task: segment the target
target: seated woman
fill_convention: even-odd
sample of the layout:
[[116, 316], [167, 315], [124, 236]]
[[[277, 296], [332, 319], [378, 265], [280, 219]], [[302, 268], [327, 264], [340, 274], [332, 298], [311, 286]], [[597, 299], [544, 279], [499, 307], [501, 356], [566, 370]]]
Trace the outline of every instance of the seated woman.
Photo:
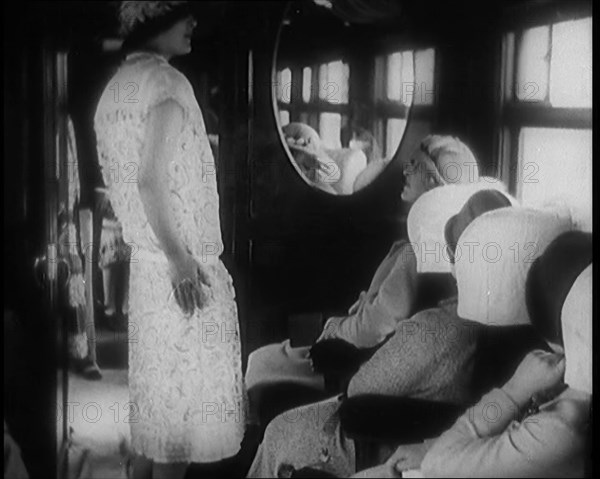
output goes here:
[[[438, 308], [422, 311], [399, 324], [395, 333], [353, 377], [348, 388], [348, 396], [371, 393], [443, 401], [466, 405], [473, 401], [472, 380], [473, 360], [482, 327], [475, 322], [462, 320], [457, 313], [457, 301], [443, 301]], [[337, 412], [342, 397], [336, 397], [289, 411], [275, 418], [266, 429], [265, 438], [250, 470], [249, 477], [276, 477], [285, 470], [313, 467], [345, 477], [354, 472], [354, 443], [343, 434]], [[517, 215], [516, 221], [505, 220], [499, 226], [507, 231], [519, 242], [538, 238], [541, 249], [555, 236], [569, 228], [571, 223], [551, 214], [545, 214], [537, 222]], [[517, 299], [496, 288], [492, 299], [505, 302], [495, 316], [490, 313], [485, 324], [521, 324], [527, 321]], [[512, 259], [505, 259], [502, 264], [505, 270], [504, 280], [516, 284], [521, 280], [521, 269], [506, 267], [512, 264]], [[476, 295], [482, 304], [489, 299], [487, 288], [483, 288], [480, 281], [480, 288], [472, 288], [471, 294]], [[506, 202], [496, 204], [503, 212], [514, 208], [505, 208]], [[436, 262], [436, 255], [425, 255], [426, 260]], [[417, 201], [425, 201], [435, 192], [430, 192]], [[458, 283], [460, 292], [461, 283], [467, 282], [464, 275]], [[493, 208], [493, 201], [489, 201], [488, 208]], [[443, 244], [443, 235], [437, 241]], [[524, 223], [532, 226], [523, 229]], [[436, 202], [431, 208], [440, 207]]]
[[291, 151], [295, 161], [301, 172], [315, 187], [336, 195], [348, 195], [353, 193], [356, 178], [367, 166], [367, 157], [361, 149], [355, 148], [324, 148], [317, 132], [306, 124], [294, 122], [286, 125], [282, 128], [286, 142]]
[[[368, 290], [361, 292], [357, 300], [350, 308], [346, 316], [329, 318], [318, 341], [337, 337], [362, 349], [379, 345], [394, 329], [399, 321], [413, 314], [416, 301], [416, 273], [423, 269], [418, 265], [411, 246], [405, 239], [394, 243], [375, 273]], [[309, 355], [310, 347], [292, 348], [288, 339], [282, 343], [261, 347], [250, 354], [246, 376], [246, 385], [249, 390], [257, 386], [286, 382], [301, 384], [324, 392], [323, 375], [313, 372]], [[474, 157], [467, 147], [455, 139], [442, 147], [429, 150], [422, 145], [432, 145], [431, 137], [426, 137], [408, 162], [404, 172], [406, 180], [401, 197], [406, 201], [412, 203], [423, 193], [448, 181], [437, 172], [436, 165], [446, 165], [450, 160], [457, 164], [463, 160], [464, 171], [461, 177], [464, 181], [474, 177], [474, 189], [490, 188], [488, 183], [479, 181], [476, 165], [472, 176]], [[425, 214], [418, 211], [413, 214], [415, 222], [433, 221], [432, 215], [439, 215], [435, 222], [442, 231], [446, 220], [460, 209], [468, 197], [464, 197], [457, 203], [446, 205], [441, 203], [432, 211]], [[457, 156], [456, 151], [465, 151], [464, 157]], [[424, 147], [433, 157], [423, 152]], [[311, 137], [310, 143], [317, 139]], [[456, 143], [460, 145], [449, 148]]]
[[304, 176], [316, 187], [329, 193], [337, 195], [338, 191], [332, 185], [340, 179], [340, 171], [337, 164], [333, 161], [325, 151], [321, 144], [321, 140], [318, 133], [311, 127], [303, 123], [293, 122], [284, 126], [282, 129], [286, 143], [290, 149], [294, 158], [296, 164]]
[[[535, 351], [525, 358], [512, 378], [500, 389], [494, 389], [457, 421], [453, 427], [436, 440], [424, 459], [421, 467], [425, 477], [584, 477], [586, 459], [592, 451], [588, 449], [591, 415], [592, 385], [592, 266], [590, 263], [576, 278], [560, 310], [560, 323], [552, 325], [556, 315], [543, 318], [541, 332], [552, 333], [546, 338], [555, 353]], [[509, 411], [509, 414], [498, 414], [493, 422], [486, 417], [486, 407], [493, 403], [498, 411]], [[591, 248], [588, 255], [591, 262]]]
[[[582, 477], [585, 428], [570, 431], [569, 413], [561, 418], [561, 414], [570, 410], [589, 420], [588, 402], [591, 398], [576, 392], [564, 390], [561, 373], [564, 366], [559, 356], [536, 350], [525, 359], [502, 389], [495, 389], [457, 421], [454, 427], [438, 439], [419, 444], [401, 446], [383, 465], [360, 472], [353, 477], [437, 477], [441, 476], [476, 477], [488, 476], [499, 477]], [[557, 237], [532, 265], [527, 278], [526, 291], [527, 307], [532, 323], [554, 351], [560, 352], [566, 326], [578, 327], [579, 322], [576, 318], [591, 305], [591, 291], [576, 293], [577, 288], [573, 284], [592, 261], [592, 236], [578, 231], [570, 231]], [[573, 316], [567, 311], [576, 305], [565, 300], [569, 295], [581, 309]], [[524, 417], [547, 399], [534, 416]], [[488, 421], [478, 415], [487, 407]], [[591, 357], [579, 364], [591, 365]], [[582, 376], [591, 379], [590, 373], [583, 372]], [[567, 378], [567, 383], [573, 388], [575, 383]], [[581, 350], [590, 352], [585, 344]], [[570, 364], [567, 350], [567, 370]], [[591, 321], [591, 308], [587, 313]], [[509, 410], [509, 414], [497, 414]], [[495, 420], [489, 421], [491, 413]], [[491, 404], [495, 410], [488, 410]]]
[[[455, 137], [443, 135], [428, 135], [421, 142], [409, 160], [404, 166], [404, 173], [406, 181], [402, 196], [402, 200], [412, 204], [419, 196], [433, 187], [448, 184], [470, 184], [479, 182], [480, 178], [477, 160], [467, 145]], [[493, 187], [489, 183], [487, 187]], [[486, 182], [490, 181], [489, 177]]]

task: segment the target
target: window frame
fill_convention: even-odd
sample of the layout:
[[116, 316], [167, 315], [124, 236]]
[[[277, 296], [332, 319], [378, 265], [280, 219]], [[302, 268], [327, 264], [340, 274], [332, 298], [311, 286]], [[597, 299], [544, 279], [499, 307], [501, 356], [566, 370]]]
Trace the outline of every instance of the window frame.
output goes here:
[[[593, 123], [593, 108], [569, 107], [554, 107], [547, 101], [526, 102], [517, 99], [514, 89], [518, 76], [516, 64], [523, 32], [529, 29], [542, 26], [550, 26], [550, 42], [552, 42], [552, 27], [555, 23], [578, 20], [591, 17], [591, 2], [573, 1], [569, 6], [556, 2], [550, 2], [535, 10], [527, 10], [520, 6], [506, 9], [500, 32], [500, 68], [497, 76], [500, 80], [500, 87], [498, 91], [499, 113], [499, 122], [497, 130], [497, 155], [500, 178], [506, 183], [511, 194], [520, 199], [522, 190], [518, 182], [521, 166], [519, 138], [521, 129], [527, 127], [591, 130]], [[550, 80], [548, 86], [548, 97], [550, 93]], [[508, 36], [513, 35], [512, 42]], [[519, 20], [513, 20], [520, 15]]]
[[[437, 90], [439, 83], [439, 48], [433, 44], [423, 44], [403, 43], [401, 44], [391, 44], [376, 53], [373, 58], [372, 71], [372, 82], [373, 88], [371, 97], [373, 102], [372, 106], [374, 114], [372, 129], [377, 140], [380, 144], [385, 157], [389, 160], [395, 157], [398, 152], [398, 147], [391, 155], [387, 155], [387, 122], [391, 119], [397, 119], [406, 120], [408, 129], [411, 121], [420, 120], [434, 124], [437, 119]], [[415, 104], [414, 97], [409, 107], [399, 101], [387, 99], [388, 56], [396, 53], [407, 52], [412, 52], [413, 58], [413, 71], [417, 71], [414, 67], [417, 52], [432, 49], [434, 56], [433, 87], [433, 99], [431, 104]], [[382, 57], [382, 69], [378, 72], [377, 61]]]

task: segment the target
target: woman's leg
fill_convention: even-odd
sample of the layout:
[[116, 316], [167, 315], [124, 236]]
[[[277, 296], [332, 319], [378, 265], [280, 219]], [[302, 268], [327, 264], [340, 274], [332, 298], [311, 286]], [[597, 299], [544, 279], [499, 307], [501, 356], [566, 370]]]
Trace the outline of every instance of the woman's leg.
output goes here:
[[105, 266], [102, 270], [103, 283], [104, 297], [104, 311], [105, 315], [110, 316], [114, 315], [116, 312], [115, 288], [114, 285], [115, 282], [114, 265]]
[[183, 479], [188, 467], [188, 463], [158, 463], [154, 462], [152, 470], [152, 479]]
[[130, 265], [129, 257], [127, 260], [123, 262], [123, 271], [122, 294], [121, 311], [122, 315], [128, 315], [129, 309], [129, 287]]
[[118, 315], [126, 315], [128, 310], [128, 300], [129, 278], [129, 262], [124, 260], [117, 262], [114, 266], [114, 287], [115, 307]]
[[[85, 285], [85, 306], [80, 313], [83, 317], [84, 324], [82, 329], [87, 337], [87, 344], [88, 348], [86, 360], [84, 366], [83, 374], [90, 379], [101, 379], [101, 373], [97, 364], [96, 351], [96, 347], [97, 341], [95, 325], [94, 297], [92, 263], [84, 255], [83, 269]], [[91, 209], [82, 209], [79, 213], [82, 250], [87, 253], [87, 245], [91, 244], [93, 240], [93, 221]]]

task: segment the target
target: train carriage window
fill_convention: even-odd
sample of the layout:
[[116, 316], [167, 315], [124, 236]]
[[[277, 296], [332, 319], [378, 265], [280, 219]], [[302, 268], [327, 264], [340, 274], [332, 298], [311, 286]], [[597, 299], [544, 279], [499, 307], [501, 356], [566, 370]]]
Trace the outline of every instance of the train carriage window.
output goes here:
[[319, 117], [319, 133], [323, 146], [333, 149], [336, 148], [341, 148], [341, 138], [342, 118], [340, 114], [336, 113], [329, 113], [321, 113]]
[[553, 24], [552, 32], [553, 42], [551, 50], [550, 87], [550, 103], [557, 107], [569, 107], [592, 108], [592, 19], [588, 19]]
[[537, 206], [566, 202], [573, 214], [577, 226], [588, 231], [592, 230], [592, 55], [592, 18], [588, 17], [544, 25], [506, 33], [503, 42], [503, 95], [502, 128], [500, 133], [501, 161], [504, 166], [503, 174], [524, 205]]
[[312, 69], [309, 67], [304, 67], [303, 70], [302, 89], [302, 93], [303, 101], [306, 103], [310, 102], [312, 98]]
[[592, 129], [565, 129], [525, 127], [520, 130], [519, 147], [519, 162], [522, 166], [519, 170], [518, 183], [522, 185], [521, 192], [521, 199], [524, 204], [533, 205], [550, 204], [558, 199], [567, 203], [576, 214], [576, 219], [582, 228], [591, 230], [592, 178]]
[[389, 118], [386, 123], [386, 144], [385, 153], [387, 157], [391, 157], [396, 151], [404, 134], [407, 124], [407, 119]]
[[[301, 68], [298, 75], [293, 74], [289, 67], [277, 71], [276, 94], [279, 112], [279, 117], [282, 127], [293, 121], [298, 121], [306, 124], [318, 131], [324, 146], [328, 148], [341, 148], [341, 132], [347, 121], [349, 107], [348, 102], [349, 80], [350, 73], [349, 66], [341, 60], [335, 60], [330, 62]], [[314, 73], [318, 74], [315, 82]]]
[[517, 55], [518, 60], [516, 86], [515, 93], [518, 101], [524, 101], [535, 102], [546, 101], [548, 93], [548, 85], [550, 65], [550, 59], [549, 55], [550, 47], [550, 27], [546, 26], [527, 29], [522, 34]]
[[[407, 84], [413, 86], [414, 81], [413, 56], [413, 51], [405, 51], [391, 54], [387, 56], [387, 100], [398, 101], [403, 104], [410, 104], [412, 101], [412, 95], [407, 94]], [[413, 90], [410, 87], [408, 90]]]
[[276, 97], [279, 107], [279, 120], [282, 126], [284, 126], [290, 122], [290, 113], [289, 106], [291, 99], [292, 77], [292, 73], [290, 67], [277, 71], [276, 83], [275, 84]]
[[415, 51], [414, 71], [415, 82], [415, 88], [413, 104], [416, 105], [430, 106], [434, 105], [435, 51], [433, 48], [422, 50]]
[[347, 104], [348, 100], [349, 78], [350, 74], [348, 65], [340, 60], [336, 60], [319, 66], [319, 98], [329, 103], [336, 104]]
[[[378, 56], [375, 60], [374, 98], [377, 104], [378, 118], [375, 135], [380, 144], [385, 145], [384, 154], [389, 160], [393, 157], [397, 150], [406, 129], [409, 109], [414, 116], [415, 113], [425, 116], [432, 113], [432, 108], [434, 104], [434, 94], [435, 49], [413, 50], [400, 51]], [[411, 108], [418, 105], [417, 109]]]
[[281, 125], [284, 126], [290, 123], [290, 118], [289, 111], [284, 110], [280, 110], [280, 113], [279, 111]]
[[286, 68], [278, 72], [277, 77], [277, 100], [283, 103], [289, 104], [291, 100], [292, 76], [290, 68]]

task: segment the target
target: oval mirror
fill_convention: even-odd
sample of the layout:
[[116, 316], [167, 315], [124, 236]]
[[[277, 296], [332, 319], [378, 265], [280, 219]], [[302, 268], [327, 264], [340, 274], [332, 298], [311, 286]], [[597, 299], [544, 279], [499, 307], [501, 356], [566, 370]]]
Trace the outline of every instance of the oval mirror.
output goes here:
[[273, 102], [280, 135], [290, 160], [303, 179], [311, 186], [334, 195], [350, 195], [371, 183], [386, 167], [397, 151], [404, 135], [413, 103], [428, 103], [427, 95], [416, 95], [416, 73], [423, 77], [419, 81], [433, 81], [434, 49], [416, 50], [403, 45], [398, 39], [398, 25], [402, 15], [401, 2], [382, 0], [313, 0], [290, 2], [280, 28], [273, 65]]

